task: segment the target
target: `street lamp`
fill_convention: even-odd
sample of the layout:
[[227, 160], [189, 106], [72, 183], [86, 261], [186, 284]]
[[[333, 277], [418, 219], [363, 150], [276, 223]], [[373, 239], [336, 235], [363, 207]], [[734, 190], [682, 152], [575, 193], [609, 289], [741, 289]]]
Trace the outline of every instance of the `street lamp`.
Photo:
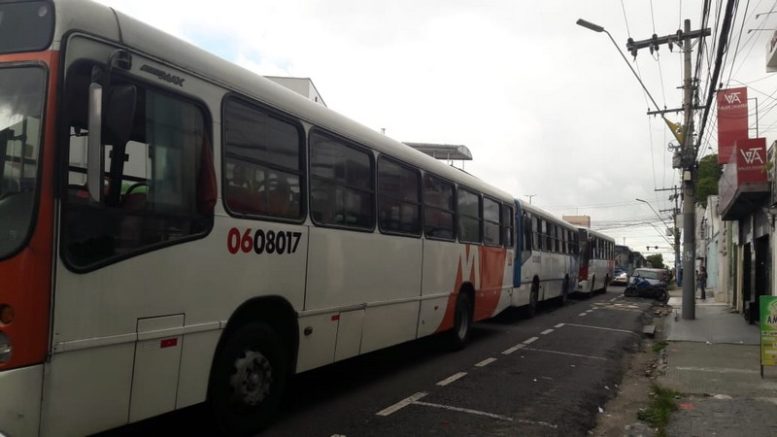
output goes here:
[[655, 100], [646, 87], [637, 73], [631, 65], [610, 33], [601, 26], [582, 19], [578, 19], [576, 24], [580, 26], [599, 33], [603, 32], [607, 34], [610, 39], [630, 69], [657, 110], [660, 111], [659, 107]]
[[650, 208], [661, 221], [662, 223], [668, 227], [669, 227], [664, 220], [659, 214], [648, 201], [641, 199], [637, 198], [634, 200], [647, 204]]

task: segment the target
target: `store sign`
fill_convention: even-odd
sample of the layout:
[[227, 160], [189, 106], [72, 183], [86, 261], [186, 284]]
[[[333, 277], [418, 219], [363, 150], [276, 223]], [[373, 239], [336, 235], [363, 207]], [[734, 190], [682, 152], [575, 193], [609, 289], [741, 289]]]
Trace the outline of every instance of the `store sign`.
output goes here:
[[760, 296], [759, 304], [760, 308], [760, 321], [761, 355], [761, 366], [773, 366], [777, 365], [777, 296]]
[[747, 89], [746, 87], [718, 90], [717, 97], [718, 127], [718, 158], [719, 164], [724, 164], [732, 161], [732, 155], [733, 149], [737, 141], [748, 138], [748, 112]]
[[752, 139], [740, 140], [736, 142], [735, 152], [736, 156], [737, 178], [737, 186], [750, 183], [763, 183], [767, 181], [766, 163], [767, 159], [766, 142], [765, 138], [756, 138]]

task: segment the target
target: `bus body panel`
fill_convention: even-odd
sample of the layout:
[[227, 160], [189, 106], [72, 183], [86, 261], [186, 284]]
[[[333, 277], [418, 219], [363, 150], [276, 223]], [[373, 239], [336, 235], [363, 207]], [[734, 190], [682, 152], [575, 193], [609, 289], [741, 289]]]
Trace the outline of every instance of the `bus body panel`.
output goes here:
[[39, 434], [39, 425], [41, 406], [41, 393], [43, 378], [43, 365], [32, 366], [8, 370], [0, 372], [0, 391], [2, 395], [0, 402], [0, 432], [10, 436], [34, 436]]

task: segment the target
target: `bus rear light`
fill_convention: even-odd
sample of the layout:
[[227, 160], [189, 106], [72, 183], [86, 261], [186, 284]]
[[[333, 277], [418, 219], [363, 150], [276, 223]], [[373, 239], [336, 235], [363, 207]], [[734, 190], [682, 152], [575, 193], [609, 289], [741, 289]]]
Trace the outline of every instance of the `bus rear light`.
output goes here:
[[2, 304], [0, 307], [0, 323], [4, 324], [8, 324], [12, 323], [15, 317], [15, 313], [13, 309], [10, 305]]
[[3, 364], [7, 362], [11, 359], [12, 349], [10, 338], [4, 333], [0, 331], [0, 364]]

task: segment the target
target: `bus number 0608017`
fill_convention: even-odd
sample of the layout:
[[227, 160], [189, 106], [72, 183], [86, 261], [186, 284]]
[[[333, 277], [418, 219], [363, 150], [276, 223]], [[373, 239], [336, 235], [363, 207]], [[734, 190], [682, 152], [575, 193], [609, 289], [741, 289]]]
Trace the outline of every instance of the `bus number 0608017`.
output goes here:
[[278, 254], [278, 255], [295, 253], [298, 247], [301, 235], [301, 232], [264, 230], [260, 229], [253, 231], [250, 229], [246, 229], [242, 232], [236, 228], [231, 228], [228, 233], [227, 242], [227, 248], [231, 254], [236, 254], [241, 251], [245, 253], [255, 252], [257, 254]]

